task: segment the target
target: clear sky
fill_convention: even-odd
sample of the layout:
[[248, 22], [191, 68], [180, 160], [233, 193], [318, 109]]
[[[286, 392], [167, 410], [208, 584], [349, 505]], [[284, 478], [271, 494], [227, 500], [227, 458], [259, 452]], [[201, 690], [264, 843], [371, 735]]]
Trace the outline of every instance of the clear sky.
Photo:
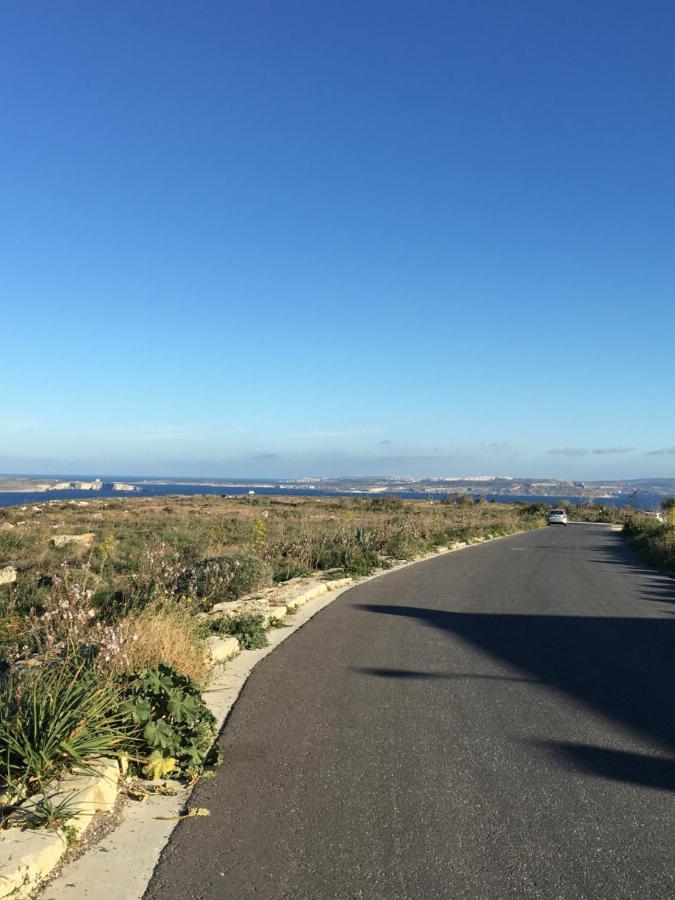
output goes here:
[[183, 2], [5, 0], [0, 6], [0, 328], [0, 471], [218, 475], [411, 474], [527, 474], [577, 478], [675, 475], [675, 5], [672, 1], [536, 0]]

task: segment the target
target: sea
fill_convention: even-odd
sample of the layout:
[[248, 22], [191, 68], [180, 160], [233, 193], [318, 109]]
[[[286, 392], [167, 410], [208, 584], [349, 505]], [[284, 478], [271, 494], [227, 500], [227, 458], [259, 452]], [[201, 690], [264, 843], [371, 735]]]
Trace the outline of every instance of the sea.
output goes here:
[[[353, 490], [349, 491], [329, 490], [307, 486], [260, 486], [242, 481], [235, 485], [227, 484], [155, 483], [125, 478], [120, 480], [137, 488], [132, 492], [113, 491], [112, 486], [105, 486], [98, 490], [65, 490], [25, 492], [0, 492], [0, 507], [25, 506], [32, 504], [43, 504], [48, 501], [93, 500], [104, 498], [127, 499], [175, 495], [193, 496], [198, 495], [243, 496], [279, 496], [302, 497], [312, 496], [333, 497], [372, 497], [394, 496], [402, 499], [423, 500], [441, 500], [449, 496], [447, 492], [383, 491], [375, 493]], [[486, 500], [506, 503], [521, 502], [554, 504], [564, 502], [587, 502], [587, 498], [571, 496], [513, 495], [488, 494], [482, 495]], [[658, 494], [640, 493], [630, 499], [627, 494], [609, 498], [597, 498], [594, 503], [620, 507], [629, 502], [640, 509], [657, 509], [661, 498]]]

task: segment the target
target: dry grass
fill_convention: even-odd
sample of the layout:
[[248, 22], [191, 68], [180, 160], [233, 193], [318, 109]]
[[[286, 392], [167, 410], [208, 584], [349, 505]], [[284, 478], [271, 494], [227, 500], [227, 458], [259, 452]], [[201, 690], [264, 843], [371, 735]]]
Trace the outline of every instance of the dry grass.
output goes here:
[[661, 569], [671, 572], [675, 572], [675, 525], [668, 523], [660, 523], [645, 517], [636, 516], [624, 526], [624, 533], [635, 550], [649, 563]]
[[201, 686], [205, 683], [209, 668], [206, 655], [205, 644], [200, 632], [199, 621], [190, 608], [169, 600], [154, 603], [141, 611], [127, 616], [120, 625], [127, 639], [127, 660], [124, 668], [130, 672], [156, 668], [162, 663], [168, 664], [185, 676], [191, 678]]
[[[235, 557], [241, 562], [236, 583], [227, 583], [227, 596], [232, 600], [256, 590], [265, 582], [254, 573], [265, 570], [277, 582], [316, 573], [366, 575], [397, 560], [412, 559], [438, 547], [544, 525], [543, 507], [491, 503], [410, 501], [385, 497], [333, 498], [301, 498], [279, 497], [229, 498], [209, 496], [97, 499], [80, 503], [47, 500], [21, 508], [0, 509], [0, 566], [13, 564], [19, 573], [15, 584], [0, 586], [0, 668], [15, 643], [15, 621], [50, 613], [58, 606], [58, 584], [64, 580], [91, 590], [92, 623], [115, 628], [125, 619], [139, 636], [133, 665], [152, 666], [163, 661], [192, 676], [203, 677], [204, 671], [193, 620], [196, 608], [183, 609], [182, 584], [186, 577], [217, 557]], [[73, 543], [60, 548], [52, 546], [54, 535], [94, 532], [94, 543], [84, 556]], [[166, 603], [166, 598], [182, 605], [178, 608]]]

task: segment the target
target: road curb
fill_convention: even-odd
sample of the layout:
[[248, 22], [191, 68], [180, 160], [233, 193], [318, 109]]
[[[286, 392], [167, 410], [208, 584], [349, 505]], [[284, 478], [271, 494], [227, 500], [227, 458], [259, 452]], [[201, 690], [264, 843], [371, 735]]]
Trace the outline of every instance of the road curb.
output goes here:
[[[98, 900], [102, 895], [108, 900], [141, 900], [163, 849], [168, 842], [181, 812], [189, 802], [191, 788], [180, 787], [172, 796], [152, 795], [143, 802], [127, 806], [119, 826], [94, 847], [65, 867], [63, 872], [47, 885], [44, 896], [48, 900]], [[454, 552], [527, 532], [518, 531], [454, 544], [440, 548], [418, 559], [403, 562], [369, 576], [317, 583], [306, 587], [296, 596], [284, 598], [283, 605], [293, 613], [284, 623], [284, 627], [268, 630], [269, 646], [258, 650], [245, 650], [229, 656], [226, 665], [215, 665], [203, 697], [216, 718], [220, 734], [249, 676], [257, 664], [325, 607], [353, 587]], [[221, 646], [229, 639], [219, 639], [210, 643], [212, 658], [226, 653], [226, 648]]]
[[112, 809], [117, 798], [120, 775], [118, 763], [113, 759], [92, 760], [93, 773], [70, 775], [55, 784], [48, 793], [35, 795], [21, 805], [21, 810], [29, 817], [33, 809], [46, 800], [55, 805], [68, 800], [72, 814], [68, 819], [66, 827], [58, 830], [9, 828], [0, 834], [0, 897], [22, 898], [31, 894], [58, 864], [69, 847], [68, 834], [79, 837], [89, 825], [97, 812], [107, 812]]

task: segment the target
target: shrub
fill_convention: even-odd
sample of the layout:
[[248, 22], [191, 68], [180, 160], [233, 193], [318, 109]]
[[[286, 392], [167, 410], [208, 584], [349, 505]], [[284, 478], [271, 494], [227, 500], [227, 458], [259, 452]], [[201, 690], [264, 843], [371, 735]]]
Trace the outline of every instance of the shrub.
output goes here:
[[357, 528], [353, 534], [339, 532], [327, 540], [316, 541], [311, 550], [311, 565], [313, 569], [322, 571], [336, 569], [341, 569], [348, 574], [357, 575], [368, 575], [381, 563], [381, 559], [375, 547], [375, 543], [371, 534], [363, 529]]
[[18, 796], [34, 793], [67, 769], [76, 768], [85, 770], [92, 758], [118, 753], [123, 740], [122, 718], [116, 710], [121, 695], [114, 682], [104, 679], [88, 660], [83, 660], [71, 651], [64, 659], [11, 673], [0, 682], [0, 785], [7, 787], [12, 794]]
[[675, 526], [675, 497], [667, 497], [662, 500], [660, 505], [666, 516], [668, 522], [671, 526]]
[[515, 506], [519, 516], [524, 517], [544, 517], [548, 512], [550, 507], [544, 503], [532, 503]]
[[176, 589], [183, 567], [180, 554], [161, 540], [153, 544], [142, 548], [140, 559], [127, 558], [121, 568], [129, 568], [131, 579], [127, 589], [129, 605], [139, 608], [173, 593]]
[[675, 528], [670, 525], [636, 518], [625, 524], [623, 532], [629, 542], [634, 548], [648, 563], [670, 571], [675, 571]]
[[304, 564], [297, 560], [283, 557], [276, 561], [275, 565], [273, 578], [274, 582], [278, 583], [287, 581], [293, 578], [307, 576], [311, 574], [311, 570]]
[[208, 671], [205, 649], [198, 620], [191, 609], [174, 602], [167, 601], [144, 608], [141, 612], [129, 615], [121, 624], [125, 649], [123, 670], [129, 672], [153, 669], [164, 663], [198, 684], [204, 684]]
[[401, 529], [390, 536], [384, 546], [384, 552], [389, 556], [395, 559], [402, 560], [412, 559], [420, 549], [419, 544], [407, 533], [405, 529]]
[[249, 650], [267, 647], [269, 642], [264, 628], [265, 622], [264, 616], [260, 614], [240, 614], [235, 616], [227, 616], [210, 619], [209, 626], [211, 632], [221, 635], [230, 635], [237, 638], [241, 647]]
[[203, 700], [198, 685], [192, 680], [182, 675], [169, 665], [160, 664], [157, 668], [143, 671], [129, 678], [127, 685], [127, 698], [122, 705], [130, 730], [137, 740], [131, 747], [136, 760], [143, 763], [143, 773], [150, 778], [161, 778], [173, 773], [190, 776], [198, 775], [203, 769], [216, 735], [215, 720]]
[[235, 599], [271, 583], [272, 575], [270, 566], [264, 561], [255, 556], [243, 553], [234, 555], [214, 557], [204, 560], [181, 574], [177, 583], [177, 591], [179, 595], [191, 595], [201, 602], [202, 607], [207, 608], [215, 602]]
[[386, 496], [364, 499], [363, 504], [364, 508], [375, 511], [394, 512], [399, 512], [404, 509], [404, 501], [398, 497], [390, 495]]

